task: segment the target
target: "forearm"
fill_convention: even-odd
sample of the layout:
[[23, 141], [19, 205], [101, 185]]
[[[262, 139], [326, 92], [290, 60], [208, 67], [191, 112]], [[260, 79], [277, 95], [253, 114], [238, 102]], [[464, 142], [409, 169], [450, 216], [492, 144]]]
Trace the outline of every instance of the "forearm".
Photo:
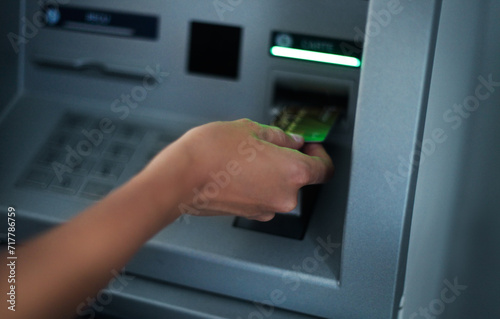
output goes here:
[[[184, 188], [178, 186], [179, 174], [172, 170], [169, 183], [163, 182], [164, 190], [159, 190], [153, 179], [147, 178], [147, 174], [141, 174], [97, 204], [91, 207], [70, 221], [57, 227], [48, 233], [25, 244], [19, 253], [17, 290], [20, 296], [16, 313], [19, 318], [55, 318], [56, 314], [64, 318], [70, 317], [76, 313], [77, 306], [88, 298], [95, 296], [124, 265], [145, 242], [164, 227], [180, 216], [177, 207], [179, 199], [183, 196]], [[161, 207], [153, 198], [158, 198], [158, 192], [163, 192]]]

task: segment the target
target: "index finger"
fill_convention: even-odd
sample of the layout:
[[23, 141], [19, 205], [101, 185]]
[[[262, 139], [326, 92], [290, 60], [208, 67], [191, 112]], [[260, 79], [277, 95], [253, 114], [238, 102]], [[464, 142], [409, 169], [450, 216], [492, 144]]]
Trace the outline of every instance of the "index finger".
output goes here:
[[289, 148], [297, 150], [301, 148], [304, 144], [304, 139], [300, 136], [293, 134], [288, 134], [284, 132], [281, 128], [277, 127], [260, 124], [260, 129], [257, 133], [259, 138], [265, 141], [281, 147]]

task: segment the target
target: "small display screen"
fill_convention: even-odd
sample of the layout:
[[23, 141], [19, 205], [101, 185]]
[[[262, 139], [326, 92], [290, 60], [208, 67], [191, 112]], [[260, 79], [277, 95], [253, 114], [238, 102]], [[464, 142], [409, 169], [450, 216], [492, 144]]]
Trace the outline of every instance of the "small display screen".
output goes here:
[[212, 76], [221, 77], [232, 79], [237, 79], [239, 75], [240, 54], [242, 29], [238, 27], [197, 22], [196, 22], [191, 23], [190, 43], [188, 65], [189, 72]]
[[359, 44], [352, 41], [324, 38], [312, 36], [302, 35], [285, 32], [272, 32], [270, 53], [272, 56], [299, 60], [316, 62], [339, 65], [357, 68], [361, 66], [361, 58], [362, 50]]
[[45, 23], [46, 27], [63, 29], [65, 30], [101, 34], [115, 36], [144, 38], [149, 39], [157, 39], [159, 21], [158, 17], [125, 13], [88, 8], [84, 8], [68, 6], [57, 6], [49, 5], [44, 7], [45, 19]]

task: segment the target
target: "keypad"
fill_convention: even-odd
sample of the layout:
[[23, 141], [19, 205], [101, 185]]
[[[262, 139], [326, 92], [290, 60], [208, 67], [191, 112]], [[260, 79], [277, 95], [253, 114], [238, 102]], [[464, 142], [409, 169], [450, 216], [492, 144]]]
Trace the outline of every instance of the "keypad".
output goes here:
[[[138, 156], [138, 160], [134, 161], [140, 166], [133, 166], [130, 172], [134, 173], [138, 171], [165, 146], [172, 140], [168, 135], [139, 126], [128, 123], [113, 123], [110, 127], [110, 121], [100, 119], [73, 113], [63, 115], [60, 121], [18, 181], [16, 186], [48, 191], [71, 196], [77, 196], [92, 200], [98, 200], [104, 197], [118, 185], [120, 179], [129, 165], [133, 165], [132, 160], [134, 156]], [[143, 154], [135, 154], [142, 143], [149, 132], [153, 137]]]

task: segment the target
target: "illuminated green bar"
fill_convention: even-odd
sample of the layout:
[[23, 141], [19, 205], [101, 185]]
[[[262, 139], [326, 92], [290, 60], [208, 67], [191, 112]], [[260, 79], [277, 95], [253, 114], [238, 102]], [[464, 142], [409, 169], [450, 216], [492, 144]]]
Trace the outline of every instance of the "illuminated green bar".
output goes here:
[[354, 67], [360, 67], [361, 63], [360, 59], [353, 57], [334, 54], [311, 51], [299, 49], [284, 47], [276, 46], [271, 47], [271, 53], [273, 56], [289, 58], [309, 61], [326, 63]]

